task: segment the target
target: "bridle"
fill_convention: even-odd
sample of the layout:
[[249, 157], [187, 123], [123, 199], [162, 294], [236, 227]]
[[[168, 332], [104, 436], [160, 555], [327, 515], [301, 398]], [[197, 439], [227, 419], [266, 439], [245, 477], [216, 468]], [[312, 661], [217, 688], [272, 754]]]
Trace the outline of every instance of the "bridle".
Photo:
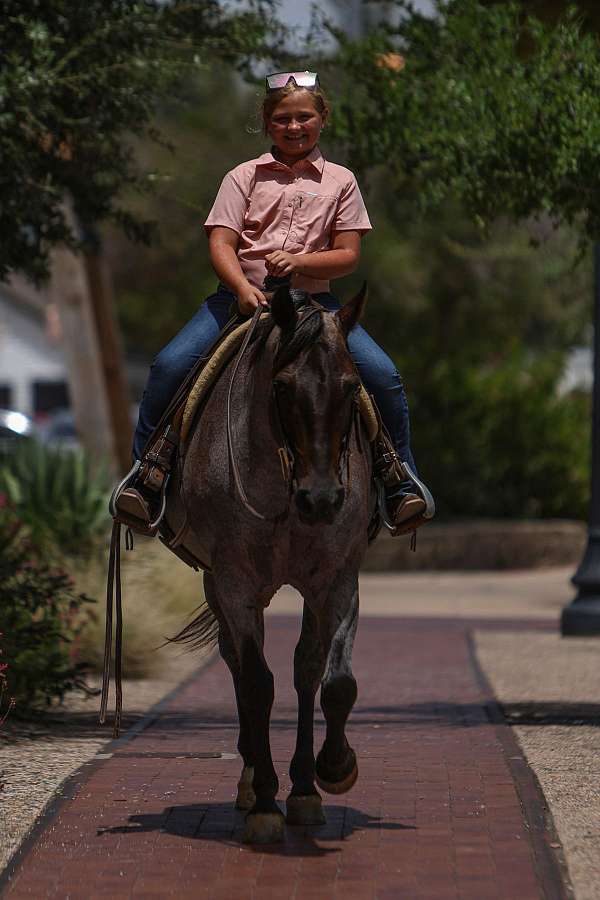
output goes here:
[[[249, 328], [235, 360], [232, 370], [227, 392], [226, 415], [228, 457], [233, 477], [234, 487], [244, 508], [255, 517], [263, 521], [268, 521], [270, 517], [266, 516], [255, 508], [247, 496], [240, 474], [234, 450], [232, 422], [232, 401], [233, 391], [240, 364], [257, 328], [263, 312], [260, 306], [255, 311]], [[283, 423], [277, 385], [274, 379], [271, 391], [271, 407], [274, 413], [273, 417], [278, 439], [278, 454], [283, 478], [288, 487], [290, 501], [298, 487], [296, 472], [296, 455]], [[345, 466], [349, 474], [349, 451], [350, 435], [358, 414], [358, 404], [354, 403], [355, 411], [343, 436], [338, 465], [340, 481]], [[303, 320], [308, 316], [320, 315], [325, 309], [313, 300], [311, 306], [303, 315]], [[361, 424], [357, 421], [359, 434]]]

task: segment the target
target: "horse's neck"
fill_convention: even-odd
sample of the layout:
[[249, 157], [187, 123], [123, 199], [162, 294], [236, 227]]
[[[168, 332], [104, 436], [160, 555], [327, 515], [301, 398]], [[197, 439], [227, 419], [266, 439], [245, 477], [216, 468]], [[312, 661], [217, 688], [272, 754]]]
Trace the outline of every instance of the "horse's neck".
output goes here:
[[238, 386], [234, 393], [239, 393], [239, 404], [236, 411], [235, 429], [240, 445], [252, 460], [252, 468], [254, 473], [263, 462], [266, 466], [273, 466], [272, 454], [276, 459], [277, 443], [273, 430], [271, 411], [272, 373], [272, 355], [268, 343], [252, 362], [250, 356], [240, 368]]

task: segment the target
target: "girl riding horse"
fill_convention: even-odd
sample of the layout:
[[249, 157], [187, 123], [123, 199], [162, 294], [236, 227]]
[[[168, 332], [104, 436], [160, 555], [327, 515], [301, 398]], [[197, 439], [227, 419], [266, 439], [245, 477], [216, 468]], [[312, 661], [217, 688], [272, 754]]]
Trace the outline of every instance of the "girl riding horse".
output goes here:
[[[359, 263], [361, 238], [372, 228], [355, 176], [349, 169], [325, 159], [317, 142], [331, 112], [315, 72], [297, 72], [268, 75], [262, 111], [264, 132], [272, 141], [271, 149], [255, 159], [242, 163], [226, 174], [205, 224], [212, 266], [220, 280], [216, 292], [207, 298], [195, 316], [155, 358], [142, 400], [134, 442], [134, 458], [141, 461], [150, 438], [175, 392], [200, 358], [204, 357], [230, 317], [232, 301], [243, 315], [252, 315], [258, 306], [268, 307], [264, 278], [289, 279], [291, 287], [309, 292], [322, 307], [333, 313], [341, 306], [330, 290], [330, 281], [353, 272]], [[374, 398], [391, 442], [385, 438], [375, 446], [374, 468], [384, 487], [388, 521], [397, 535], [412, 531], [432, 517], [432, 505], [424, 500], [429, 493], [417, 477], [411, 450], [408, 407], [402, 380], [390, 358], [358, 324], [347, 334], [348, 349], [363, 383]], [[166, 440], [162, 445], [162, 455], [153, 454], [121, 488], [115, 502], [116, 513], [135, 530], [146, 531], [157, 515], [158, 498], [157, 485], [162, 484], [175, 445]]]

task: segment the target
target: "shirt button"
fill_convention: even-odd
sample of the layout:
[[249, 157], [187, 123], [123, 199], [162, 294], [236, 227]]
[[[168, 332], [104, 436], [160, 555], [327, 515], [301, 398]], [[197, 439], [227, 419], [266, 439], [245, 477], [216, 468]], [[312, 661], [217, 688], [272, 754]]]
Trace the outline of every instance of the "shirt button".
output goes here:
[[297, 236], [295, 233], [291, 233], [290, 235], [290, 239], [295, 240]]

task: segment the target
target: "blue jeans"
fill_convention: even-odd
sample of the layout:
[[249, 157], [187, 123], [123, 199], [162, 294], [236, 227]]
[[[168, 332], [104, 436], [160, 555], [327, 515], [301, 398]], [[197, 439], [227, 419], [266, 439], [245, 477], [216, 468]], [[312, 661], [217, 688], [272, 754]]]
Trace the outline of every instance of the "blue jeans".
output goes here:
[[[148, 381], [140, 404], [138, 425], [135, 434], [133, 451], [136, 459], [140, 459], [147, 441], [167, 406], [186, 376], [198, 360], [205, 355], [230, 317], [230, 308], [235, 296], [220, 284], [216, 293], [208, 297], [196, 314], [156, 357], [151, 367]], [[402, 380], [392, 361], [361, 326], [357, 324], [348, 336], [349, 351], [367, 391], [373, 395], [400, 459], [407, 462], [416, 471], [410, 447], [409, 411]], [[340, 303], [329, 293], [314, 294], [316, 300], [329, 311], [340, 309]]]

